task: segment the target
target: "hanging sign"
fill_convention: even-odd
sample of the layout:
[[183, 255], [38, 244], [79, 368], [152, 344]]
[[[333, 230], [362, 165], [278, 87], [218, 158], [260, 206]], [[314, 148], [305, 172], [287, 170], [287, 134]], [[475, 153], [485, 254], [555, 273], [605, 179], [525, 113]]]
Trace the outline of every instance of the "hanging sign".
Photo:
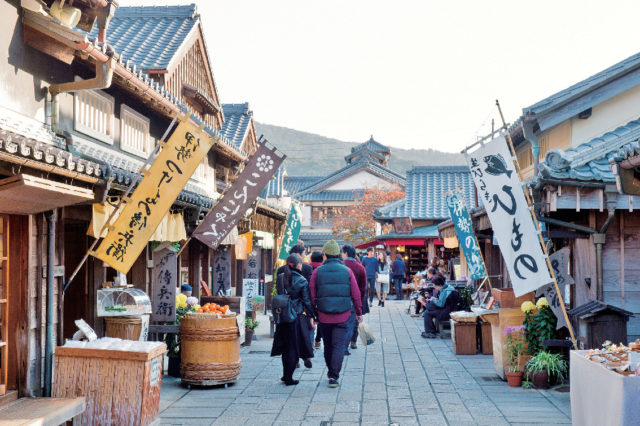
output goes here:
[[302, 225], [302, 216], [300, 207], [296, 202], [292, 202], [290, 213], [288, 218], [278, 259], [285, 260], [289, 255], [289, 250], [297, 243]]
[[535, 290], [552, 281], [540, 243], [537, 229], [534, 223], [508, 146], [504, 136], [500, 135], [489, 142], [483, 144], [472, 153], [465, 151], [465, 156], [476, 186], [481, 197], [494, 232], [494, 237], [498, 243], [505, 261], [516, 297]]
[[547, 300], [552, 311], [557, 319], [556, 330], [567, 326], [565, 318], [562, 309], [562, 298], [565, 291], [565, 286], [575, 283], [572, 276], [568, 274], [569, 256], [569, 248], [565, 247], [549, 256], [557, 281], [561, 294], [558, 294], [553, 283], [545, 285], [536, 291], [536, 297], [544, 296]]
[[252, 251], [248, 253], [246, 261], [245, 274], [245, 278], [254, 279], [260, 279], [260, 261], [259, 263], [260, 255], [260, 247], [253, 247]]
[[242, 281], [242, 293], [246, 300], [246, 311], [259, 311], [264, 309], [264, 295], [260, 295], [260, 286], [259, 279], [245, 278]]
[[244, 216], [246, 212], [286, 157], [274, 147], [266, 143], [261, 143], [243, 170], [232, 185], [210, 211], [191, 236], [196, 238], [212, 249], [216, 249], [231, 230]]
[[152, 311], [151, 320], [161, 322], [173, 322], [176, 318], [176, 311], [177, 265], [177, 251], [171, 245], [159, 246], [152, 254], [153, 263], [152, 278]]
[[147, 171], [130, 198], [126, 200], [122, 211], [96, 251], [92, 254], [120, 272], [127, 273], [145, 246], [179, 194], [217, 139], [211, 137], [189, 121], [188, 116], [181, 116], [175, 130]]
[[456, 230], [458, 240], [466, 260], [470, 278], [474, 280], [485, 278], [487, 276], [483, 260], [476, 237], [473, 232], [472, 223], [471, 218], [467, 209], [462, 193], [456, 190], [450, 193], [446, 194], [446, 202], [448, 209]]
[[222, 248], [218, 248], [214, 253], [213, 278], [213, 295], [226, 294], [227, 289], [231, 289], [231, 251], [226, 247]]

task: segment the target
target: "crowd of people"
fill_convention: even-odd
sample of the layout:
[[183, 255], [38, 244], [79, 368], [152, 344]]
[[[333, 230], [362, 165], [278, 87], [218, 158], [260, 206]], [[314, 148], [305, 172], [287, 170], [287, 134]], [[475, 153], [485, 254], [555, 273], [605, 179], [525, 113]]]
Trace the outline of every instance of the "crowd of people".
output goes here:
[[[337, 387], [344, 356], [350, 355], [350, 350], [356, 349], [360, 323], [373, 305], [374, 294], [377, 299], [378, 306], [383, 308], [392, 284], [396, 295], [396, 300], [402, 300], [406, 273], [406, 266], [399, 253], [392, 262], [390, 251], [376, 253], [373, 248], [368, 248], [365, 256], [359, 258], [354, 247], [348, 244], [341, 247], [332, 239], [324, 245], [321, 251], [313, 251], [307, 259], [304, 245], [299, 243], [291, 248], [286, 263], [277, 270], [276, 288], [277, 295], [288, 295], [290, 313], [274, 312], [276, 327], [271, 356], [281, 356], [283, 368], [282, 382], [286, 385], [295, 385], [299, 382], [292, 377], [302, 358], [305, 368], [312, 368], [313, 352], [324, 344], [324, 357], [328, 372], [328, 387]], [[438, 259], [434, 258], [420, 280], [420, 285], [415, 287], [415, 311], [412, 316], [424, 315], [424, 330], [421, 337], [434, 338], [439, 334], [434, 321], [446, 321], [451, 311], [459, 308], [461, 297], [452, 285], [447, 283], [442, 273]]]

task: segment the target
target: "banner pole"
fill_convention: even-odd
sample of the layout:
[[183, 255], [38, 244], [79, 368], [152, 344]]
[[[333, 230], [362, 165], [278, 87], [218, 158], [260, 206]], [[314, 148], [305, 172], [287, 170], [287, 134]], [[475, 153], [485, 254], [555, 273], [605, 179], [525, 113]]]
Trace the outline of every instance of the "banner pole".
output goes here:
[[[142, 175], [147, 166], [158, 154], [163, 143], [158, 143], [143, 164], [131, 182], [124, 195], [109, 216], [103, 225], [99, 233], [95, 238], [93, 242], [79, 263], [74, 270], [69, 279], [65, 283], [62, 291], [65, 292], [90, 255], [94, 250], [99, 241], [104, 230], [109, 228], [114, 217], [133, 189]], [[178, 116], [175, 116], [168, 127], [160, 140], [160, 142], [166, 141], [167, 136], [176, 123]]]
[[[546, 259], [546, 263], [554, 284], [557, 293], [561, 302], [562, 312], [570, 334], [574, 349], [578, 349], [574, 331], [567, 313], [563, 295], [561, 294], [557, 279], [550, 260], [548, 251], [543, 239], [539, 223], [536, 216], [534, 206], [527, 188], [524, 188], [524, 193], [529, 206], [530, 212], [538, 233], [539, 241]], [[521, 171], [512, 140], [511, 138], [498, 100], [495, 101], [503, 124], [502, 128], [506, 131], [506, 137], [513, 159], [520, 182], [522, 183], [522, 178]]]

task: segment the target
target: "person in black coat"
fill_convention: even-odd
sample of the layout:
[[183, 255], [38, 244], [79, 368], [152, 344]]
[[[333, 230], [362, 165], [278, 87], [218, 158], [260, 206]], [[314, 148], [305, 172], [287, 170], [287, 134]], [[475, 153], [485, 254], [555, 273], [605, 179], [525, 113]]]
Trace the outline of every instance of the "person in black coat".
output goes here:
[[277, 276], [276, 286], [278, 294], [288, 294], [297, 316], [293, 323], [283, 323], [277, 324], [271, 353], [271, 357], [281, 355], [283, 367], [283, 375], [281, 379], [287, 386], [298, 384], [298, 380], [293, 380], [293, 373], [300, 358], [304, 360], [305, 367], [312, 368], [311, 359], [314, 355], [310, 335], [309, 322], [316, 321], [316, 312], [311, 303], [308, 281], [301, 275], [302, 261], [298, 255], [292, 254], [287, 259], [282, 273]]
[[[302, 264], [302, 268], [300, 271], [303, 277], [309, 282], [314, 269], [311, 265], [303, 262]], [[296, 254], [302, 259], [304, 258], [305, 248], [299, 244], [295, 244], [289, 251], [290, 255]], [[284, 272], [284, 266], [281, 266], [277, 271], [276, 276], [278, 276]]]

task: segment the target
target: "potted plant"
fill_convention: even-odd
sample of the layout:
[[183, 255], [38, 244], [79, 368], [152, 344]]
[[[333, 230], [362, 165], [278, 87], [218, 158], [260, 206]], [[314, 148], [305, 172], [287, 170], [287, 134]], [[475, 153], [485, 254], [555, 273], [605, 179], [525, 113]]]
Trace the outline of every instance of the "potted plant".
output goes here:
[[555, 354], [542, 350], [529, 359], [526, 365], [527, 375], [527, 379], [531, 379], [532, 385], [539, 389], [547, 389], [550, 385], [550, 381], [560, 381], [564, 380], [568, 367], [566, 362], [561, 354]]
[[525, 314], [525, 319], [523, 323], [527, 331], [526, 333], [527, 347], [526, 353], [530, 355], [535, 355], [542, 349], [542, 345], [545, 340], [551, 340], [557, 338], [557, 333], [556, 329], [557, 319], [552, 311], [546, 298], [542, 297], [534, 304], [528, 300], [521, 305], [521, 309]]
[[254, 335], [255, 330], [259, 325], [259, 321], [255, 320], [249, 317], [247, 317], [245, 323], [245, 340], [244, 345], [246, 346], [250, 346]]
[[506, 369], [505, 373], [507, 377], [508, 385], [514, 387], [520, 387], [522, 382], [523, 371], [520, 364], [522, 355], [524, 354], [524, 349], [525, 337], [524, 326], [506, 326], [503, 333], [506, 335], [505, 344], [505, 359]]

